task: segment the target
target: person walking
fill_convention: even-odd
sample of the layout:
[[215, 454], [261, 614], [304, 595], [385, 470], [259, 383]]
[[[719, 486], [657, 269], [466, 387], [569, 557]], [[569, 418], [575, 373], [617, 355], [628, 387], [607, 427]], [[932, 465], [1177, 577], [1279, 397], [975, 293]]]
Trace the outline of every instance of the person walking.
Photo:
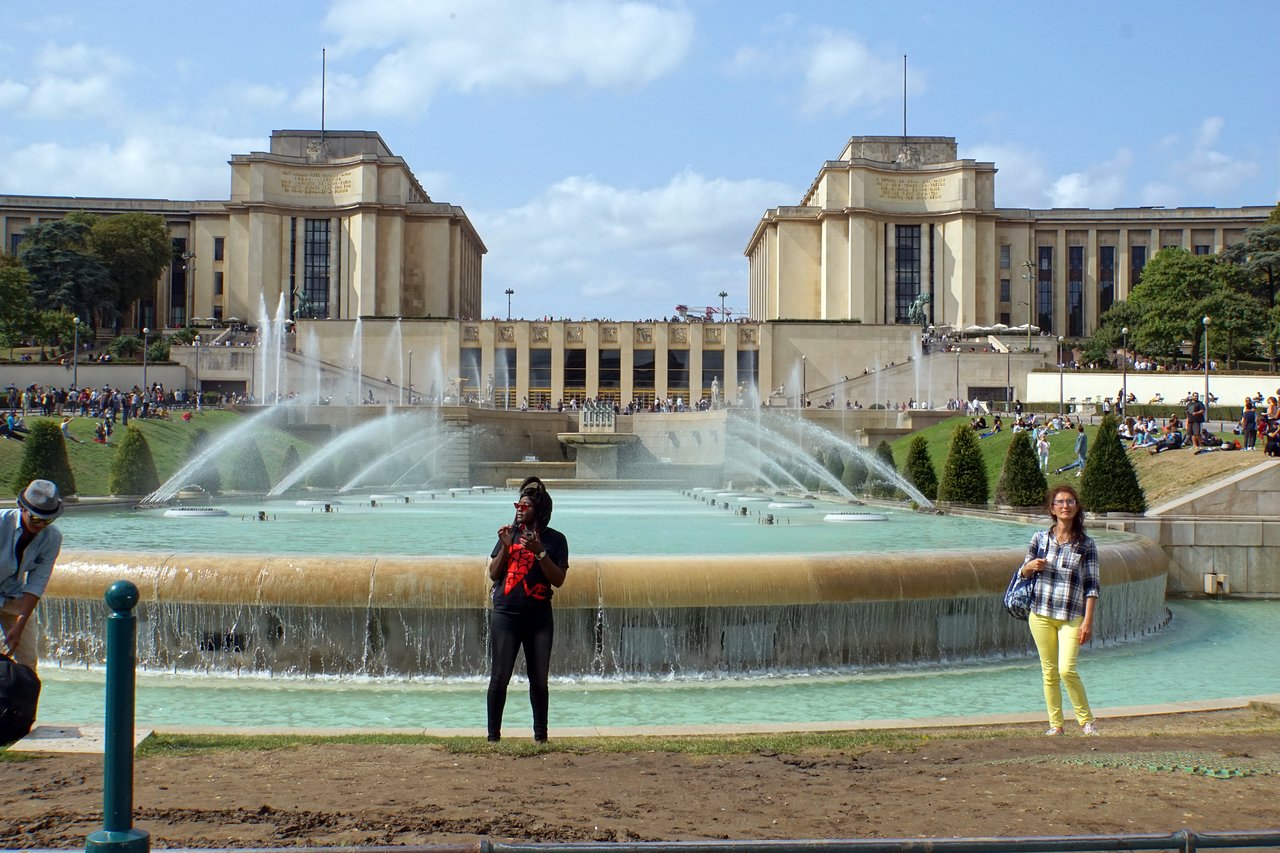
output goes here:
[[1041, 428], [1038, 432], [1036, 447], [1040, 469], [1046, 473], [1048, 470], [1048, 466], [1050, 447], [1047, 437], [1047, 429]]
[[1078, 431], [1074, 447], [1076, 458], [1073, 462], [1056, 470], [1056, 473], [1060, 474], [1073, 469], [1078, 469], [1076, 476], [1078, 477], [1082, 476], [1085, 460], [1087, 453], [1087, 437], [1085, 433], [1084, 425], [1081, 424], [1077, 426]]
[[30, 482], [17, 497], [18, 508], [0, 511], [0, 579], [0, 626], [7, 651], [14, 660], [33, 669], [37, 668], [40, 631], [34, 612], [44, 592], [60, 552], [62, 537], [61, 531], [53, 527], [53, 523], [63, 512], [64, 504], [54, 483], [42, 478]]
[[1076, 491], [1066, 484], [1051, 488], [1049, 504], [1050, 527], [1033, 535], [1021, 572], [1024, 577], [1037, 576], [1028, 623], [1041, 661], [1044, 692], [1049, 720], [1048, 736], [1062, 735], [1064, 722], [1061, 688], [1065, 687], [1083, 735], [1092, 736], [1100, 734], [1076, 665], [1079, 647], [1093, 637], [1097, 601], [1100, 591], [1098, 553], [1094, 541], [1086, 535], [1083, 520], [1085, 510]]
[[491, 554], [488, 573], [493, 586], [490, 626], [491, 672], [487, 695], [487, 729], [489, 742], [499, 742], [507, 691], [519, 650], [523, 649], [529, 685], [534, 742], [545, 743], [548, 737], [549, 667], [554, 635], [554, 622], [551, 604], [554, 590], [563, 584], [570, 564], [567, 537], [549, 526], [554, 503], [539, 477], [528, 477], [521, 485], [513, 523], [498, 529], [498, 541]]

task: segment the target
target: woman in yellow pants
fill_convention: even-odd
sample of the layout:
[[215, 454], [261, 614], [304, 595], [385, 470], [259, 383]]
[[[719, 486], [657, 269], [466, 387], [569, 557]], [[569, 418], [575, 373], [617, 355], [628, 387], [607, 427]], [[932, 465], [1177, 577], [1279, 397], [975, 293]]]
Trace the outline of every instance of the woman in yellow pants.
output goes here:
[[1095, 608], [1100, 589], [1096, 543], [1084, 533], [1083, 510], [1076, 490], [1061, 484], [1050, 491], [1049, 513], [1053, 522], [1050, 528], [1033, 536], [1021, 573], [1026, 577], [1038, 576], [1028, 622], [1041, 660], [1049, 722], [1048, 736], [1063, 734], [1063, 715], [1061, 689], [1064, 685], [1083, 735], [1099, 735], [1076, 664], [1079, 648], [1092, 637]]

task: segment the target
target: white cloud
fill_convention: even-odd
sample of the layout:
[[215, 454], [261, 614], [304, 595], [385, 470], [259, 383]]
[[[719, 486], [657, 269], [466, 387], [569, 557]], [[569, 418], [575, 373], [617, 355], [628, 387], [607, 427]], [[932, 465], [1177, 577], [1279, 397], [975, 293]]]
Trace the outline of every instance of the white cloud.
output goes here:
[[[350, 95], [375, 112], [397, 112], [424, 107], [439, 91], [522, 90], [560, 86], [578, 82], [594, 88], [627, 87], [645, 84], [670, 72], [682, 61], [693, 39], [693, 17], [682, 9], [637, 2], [614, 3], [603, 0], [474, 0], [464, 4], [406, 3], [395, 0], [337, 0], [326, 19], [326, 27], [341, 37], [335, 53], [349, 57], [368, 50], [382, 54], [364, 77], [345, 75], [331, 81], [331, 91]], [[314, 100], [314, 90], [304, 96]]]
[[1239, 194], [1260, 171], [1259, 164], [1249, 159], [1232, 155], [1222, 150], [1221, 137], [1227, 122], [1220, 116], [1208, 116], [1191, 133], [1167, 135], [1157, 146], [1161, 156], [1168, 159], [1163, 163], [1155, 163], [1155, 176], [1143, 186], [1142, 203], [1169, 206], [1210, 204], [1228, 206], [1239, 204]]
[[743, 247], [761, 213], [780, 199], [796, 197], [796, 188], [762, 180], [734, 181], [710, 178], [685, 170], [660, 188], [632, 189], [613, 187], [589, 176], [567, 177], [520, 207], [473, 217], [490, 251], [485, 266], [486, 291], [492, 301], [487, 313], [506, 312], [501, 292], [510, 286], [520, 295], [515, 301], [523, 316], [583, 316], [587, 304], [592, 316], [628, 318], [673, 314], [675, 304], [714, 304], [721, 289], [731, 292], [730, 305], [746, 310]]
[[[896, 102], [900, 96], [902, 83], [900, 58], [876, 54], [855, 36], [845, 33], [826, 33], [819, 41], [807, 58], [802, 101], [804, 112], [816, 113], [832, 110], [842, 112], [858, 107], [879, 105], [888, 102]], [[918, 72], [908, 77], [908, 91], [918, 93], [924, 91], [924, 78]]]
[[982, 162], [993, 162], [998, 169], [996, 177], [995, 199], [997, 207], [1016, 208], [1040, 208], [1050, 205], [1049, 182], [1046, 166], [1036, 153], [1017, 146], [997, 143], [979, 143], [962, 151], [960, 156]]
[[170, 126], [137, 127], [119, 140], [84, 143], [37, 142], [9, 149], [0, 155], [0, 191], [17, 194], [190, 199], [226, 199], [229, 195], [229, 179], [226, 163], [227, 151], [247, 151], [260, 146], [260, 140], [217, 136], [204, 129]]
[[1073, 208], [1109, 208], [1124, 204], [1126, 181], [1134, 158], [1129, 150], [1122, 148], [1109, 160], [1088, 166], [1083, 170], [1060, 176], [1052, 184], [1048, 191], [1052, 207]]
[[31, 66], [32, 80], [25, 84], [27, 91], [25, 99], [13, 106], [21, 112], [43, 118], [79, 118], [85, 115], [107, 115], [117, 113], [124, 99], [120, 86], [121, 78], [128, 73], [130, 66], [128, 61], [110, 51], [78, 43], [71, 45], [47, 44], [38, 51]]

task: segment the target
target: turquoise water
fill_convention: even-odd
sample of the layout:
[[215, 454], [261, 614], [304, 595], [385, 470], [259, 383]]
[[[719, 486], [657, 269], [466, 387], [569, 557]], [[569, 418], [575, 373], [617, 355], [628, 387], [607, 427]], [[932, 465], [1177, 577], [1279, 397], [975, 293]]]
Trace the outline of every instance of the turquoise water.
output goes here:
[[[962, 550], [1026, 546], [1032, 528], [1016, 523], [875, 509], [889, 517], [887, 521], [843, 523], [823, 522], [826, 513], [867, 509], [817, 501], [811, 509], [769, 509], [764, 502], [740, 502], [731, 496], [714, 500], [748, 508], [747, 517], [688, 495], [661, 491], [567, 491], [553, 492], [555, 506], [552, 525], [566, 534], [573, 554], [599, 556], [661, 553], [665, 555]], [[168, 518], [159, 510], [72, 510], [60, 522], [67, 550], [119, 549], [122, 544], [135, 551], [297, 554], [488, 555], [499, 527], [513, 520], [513, 490], [484, 494], [421, 496], [408, 493], [413, 503], [387, 503], [371, 508], [368, 500], [346, 495], [333, 514], [315, 506], [298, 507], [293, 500], [238, 504], [217, 502], [232, 514], [222, 518]], [[776, 524], [763, 524], [765, 514], [774, 514]], [[259, 509], [268, 513], [268, 521], [255, 520]]]
[[[731, 679], [708, 681], [611, 682], [559, 681], [552, 684], [551, 719], [554, 726], [654, 726], [720, 723], [802, 723], [1040, 711], [1044, 708], [1037, 660], [1029, 657], [989, 662], [859, 673]], [[137, 700], [138, 725], [482, 728], [485, 681], [306, 680], [143, 674], [139, 678]], [[1272, 651], [1280, 646], [1280, 601], [1170, 602], [1174, 620], [1162, 633], [1139, 642], [1084, 650], [1079, 666], [1094, 708], [1280, 693], [1280, 665]], [[100, 670], [42, 668], [45, 683], [39, 718], [49, 722], [101, 723], [104, 675]], [[507, 728], [513, 735], [528, 728], [528, 708], [522, 684], [513, 684], [508, 702]]]

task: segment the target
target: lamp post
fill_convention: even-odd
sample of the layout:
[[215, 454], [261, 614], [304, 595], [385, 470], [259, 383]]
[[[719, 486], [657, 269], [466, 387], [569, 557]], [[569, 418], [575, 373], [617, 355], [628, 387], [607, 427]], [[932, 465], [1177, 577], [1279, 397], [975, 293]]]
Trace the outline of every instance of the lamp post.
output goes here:
[[1063, 346], [1064, 340], [1063, 336], [1058, 336], [1058, 354], [1060, 381], [1059, 417], [1061, 418], [1064, 413], [1064, 376], [1063, 371], [1064, 367], [1063, 350]]
[[1122, 330], [1122, 397], [1120, 411], [1122, 415], [1126, 413], [1127, 407], [1127, 365], [1128, 361], [1127, 346], [1127, 336], [1129, 331], [1127, 327], [1123, 327]]
[[195, 347], [195, 391], [196, 403], [195, 407], [198, 411], [202, 409], [201, 400], [200, 365], [201, 337], [197, 334], [194, 338], [193, 342]]
[[148, 338], [150, 329], [144, 326], [143, 331], [143, 370], [142, 374], [144, 398], [145, 399], [147, 395], [147, 369], [148, 355], [147, 351], [148, 347]]
[[78, 334], [81, 321], [77, 315], [73, 320], [74, 349], [73, 352], [73, 378], [72, 387], [78, 391]]
[[508, 288], [504, 291], [507, 298], [508, 305], [507, 308], [507, 320], [510, 321], [511, 319], [511, 300], [514, 293], [514, 289]]
[[191, 316], [194, 312], [194, 274], [196, 254], [190, 250], [182, 252], [181, 256], [184, 262], [185, 283], [187, 299], [186, 315], [183, 325], [191, 325]]
[[1032, 318], [1034, 314], [1034, 271], [1035, 267], [1033, 261], [1029, 259], [1023, 264], [1027, 271], [1024, 275], [1028, 284], [1028, 298], [1027, 302], [1028, 308], [1027, 331], [1027, 351], [1031, 352], [1031, 334]]
[[803, 410], [807, 401], [807, 355], [802, 355], [802, 378], [798, 403], [798, 409]]
[[407, 382], [409, 398], [409, 405], [413, 406], [412, 376], [413, 354], [413, 350], [409, 348], [408, 353], [408, 382]]
[[722, 290], [718, 294], [721, 300], [721, 314], [722, 322], [727, 322], [726, 310], [725, 305], [725, 300], [728, 294], [727, 291]]
[[1208, 337], [1210, 318], [1206, 313], [1202, 320], [1204, 332], [1203, 356], [1205, 375], [1205, 391], [1204, 395], [1205, 415], [1205, 421], [1207, 425], [1210, 406], [1209, 374], [1210, 370], [1209, 366], [1210, 362], [1209, 356]]
[[1006, 353], [1007, 357], [1005, 398], [1006, 406], [1006, 414], [1011, 413], [1011, 347], [1006, 347]]

